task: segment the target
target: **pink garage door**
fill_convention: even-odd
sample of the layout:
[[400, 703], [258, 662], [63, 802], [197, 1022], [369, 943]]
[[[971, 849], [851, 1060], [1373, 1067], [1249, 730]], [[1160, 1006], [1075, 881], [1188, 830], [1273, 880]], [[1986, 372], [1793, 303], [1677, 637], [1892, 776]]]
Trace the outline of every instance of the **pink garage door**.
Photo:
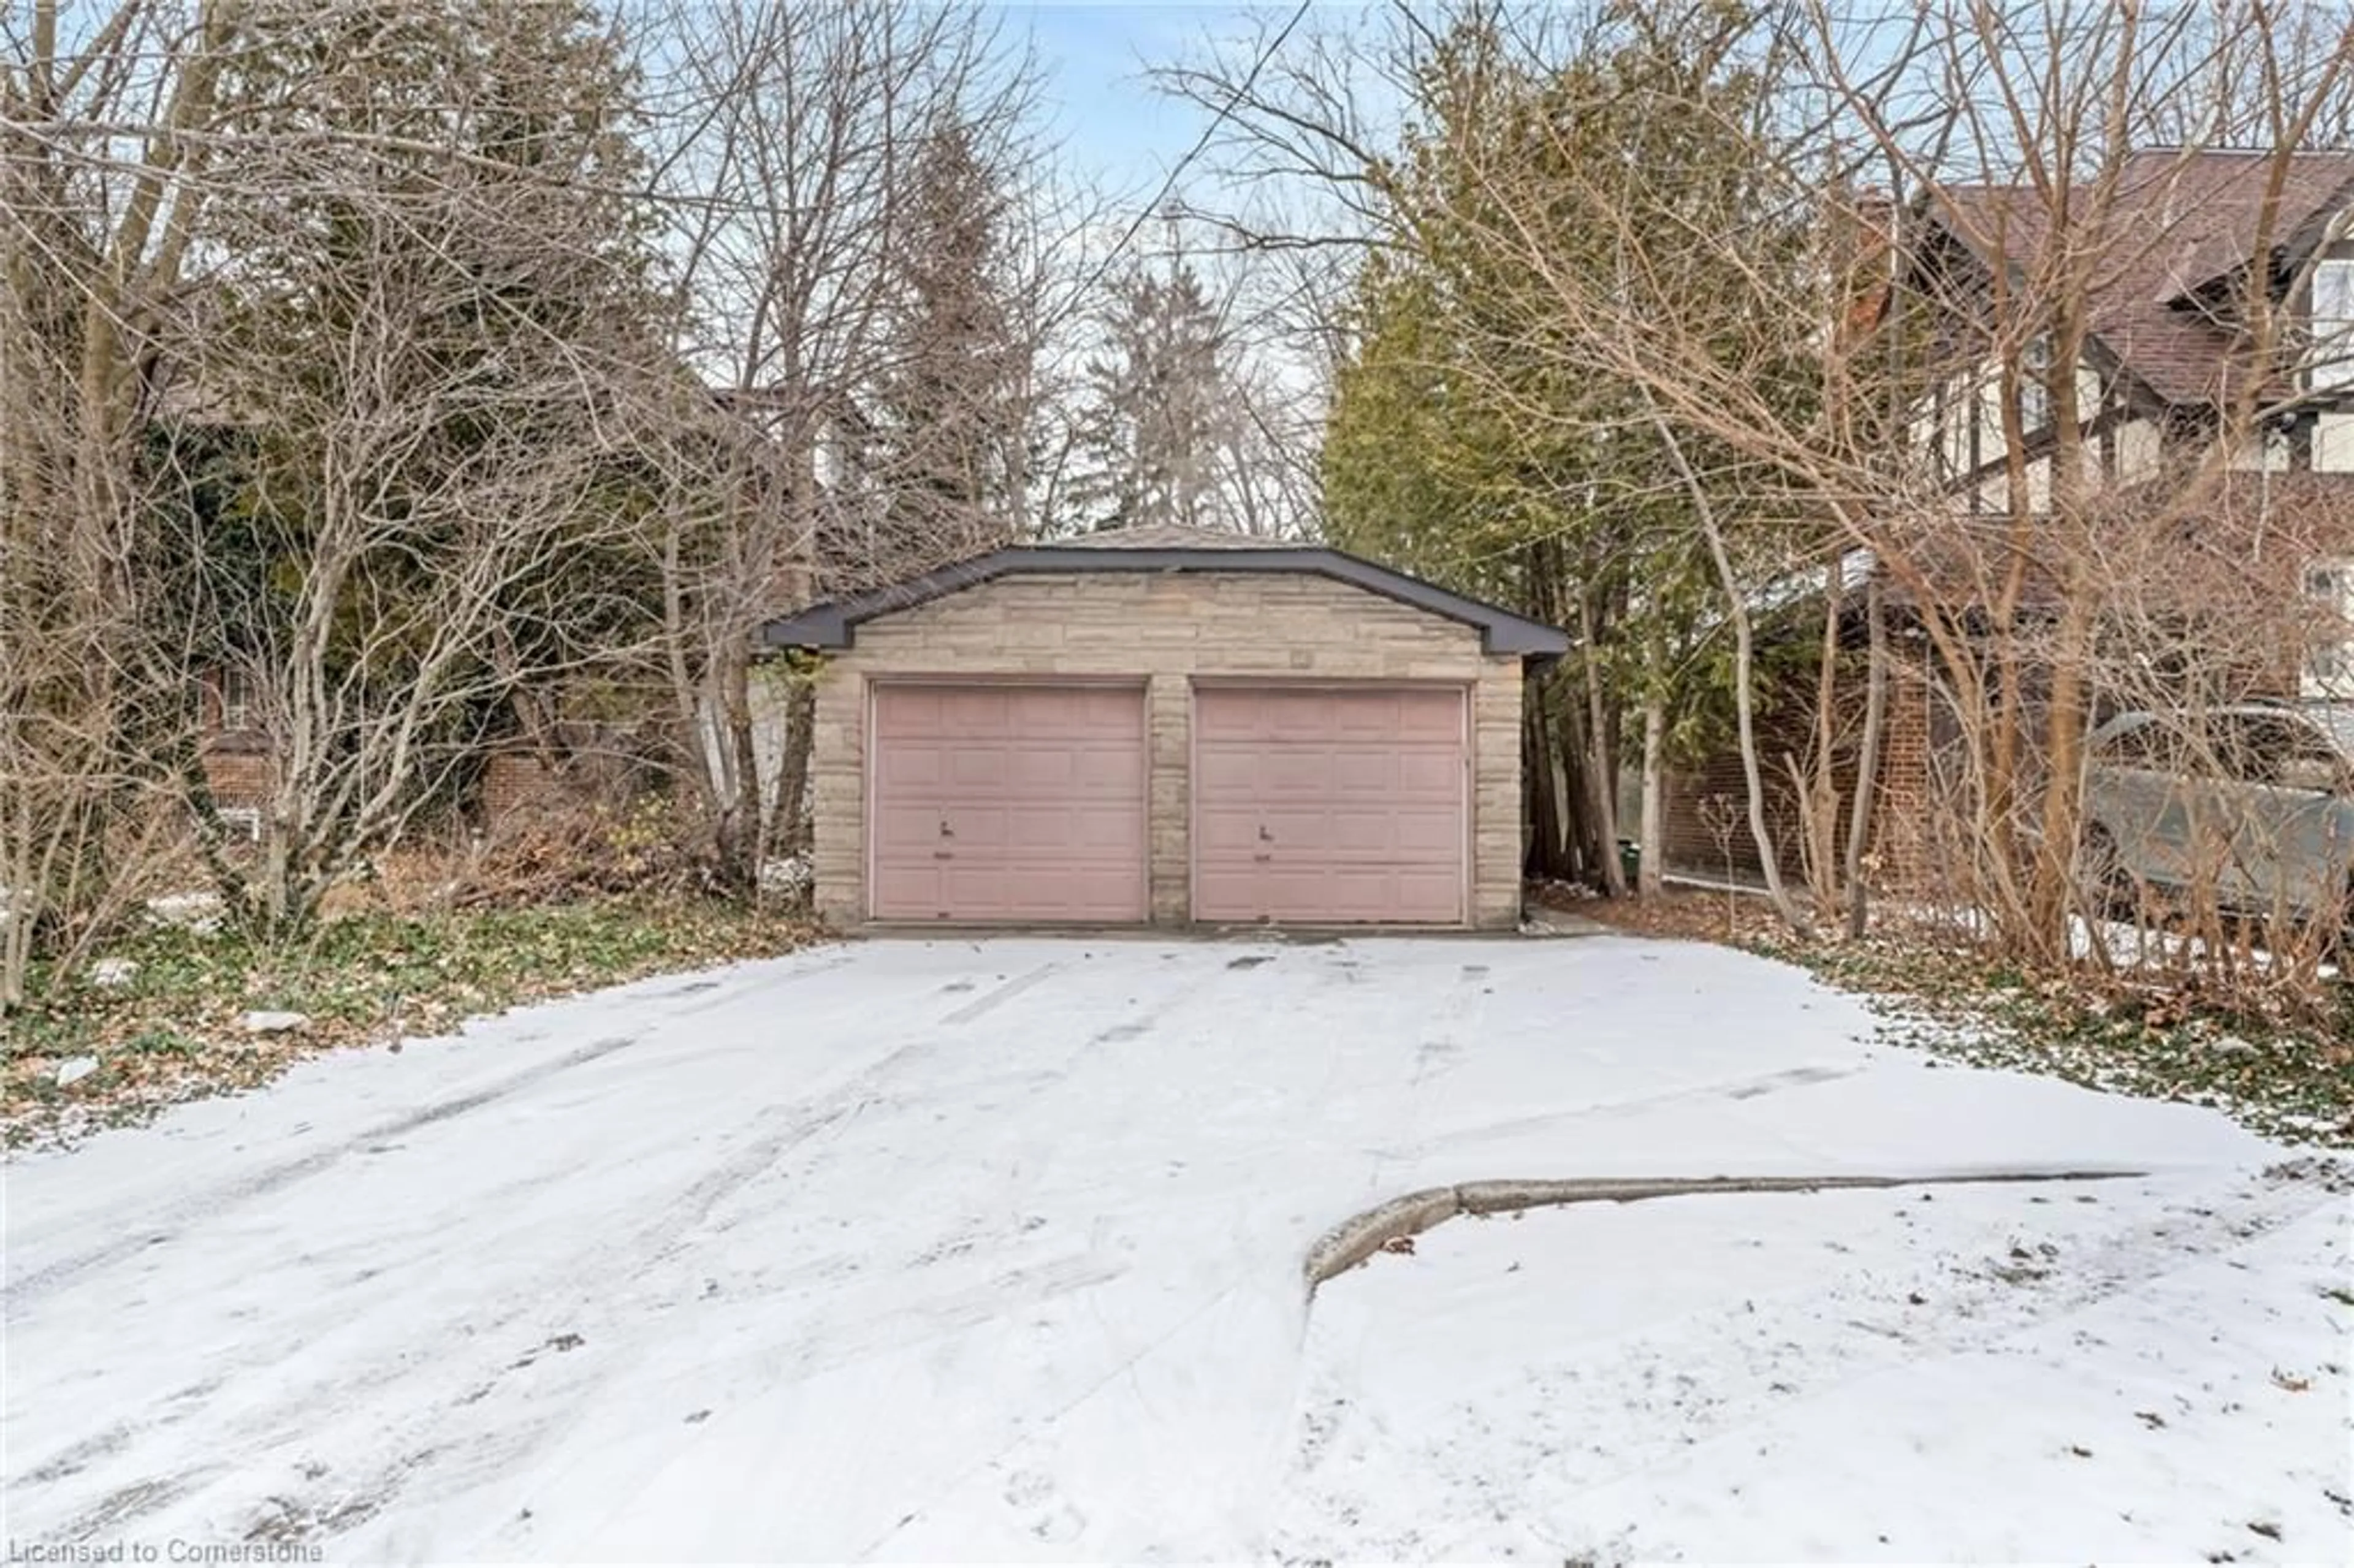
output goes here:
[[880, 684], [874, 689], [871, 915], [879, 919], [1138, 921], [1146, 914], [1145, 760], [1142, 692], [1135, 687], [1021, 685]]
[[1448, 924], [1463, 920], [1467, 825], [1463, 692], [1454, 689], [1370, 685], [1341, 687], [1203, 687], [1195, 694], [1193, 915], [1197, 919]]

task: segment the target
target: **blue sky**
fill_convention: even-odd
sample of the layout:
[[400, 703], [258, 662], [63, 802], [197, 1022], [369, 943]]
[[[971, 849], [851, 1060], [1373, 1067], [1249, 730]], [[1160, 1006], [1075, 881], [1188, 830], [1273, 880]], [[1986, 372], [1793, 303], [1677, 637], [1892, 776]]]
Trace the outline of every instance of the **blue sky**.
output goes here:
[[1145, 79], [1149, 65], [1203, 59], [1211, 39], [1248, 40], [1264, 26], [1280, 26], [1295, 5], [1225, 4], [1223, 0], [1150, 0], [1131, 5], [1109, 0], [1011, 0], [1002, 6], [1010, 41], [1026, 32], [1035, 48], [1057, 115], [1058, 128], [1075, 162], [1099, 169], [1117, 187], [1152, 187], [1192, 148], [1203, 131], [1204, 114], [1190, 104], [1165, 99]]

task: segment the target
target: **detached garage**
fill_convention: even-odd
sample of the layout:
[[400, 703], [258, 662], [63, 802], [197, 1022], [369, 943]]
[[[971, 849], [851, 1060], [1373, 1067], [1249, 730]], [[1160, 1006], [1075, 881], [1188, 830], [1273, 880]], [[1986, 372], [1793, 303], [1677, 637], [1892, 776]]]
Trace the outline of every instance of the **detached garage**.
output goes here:
[[836, 924], [1249, 924], [1511, 927], [1519, 917], [1522, 670], [1566, 650], [1560, 631], [1333, 550], [1174, 529], [1135, 529], [1060, 545], [1002, 549], [853, 599], [818, 606], [762, 628], [764, 644], [824, 652], [812, 757], [817, 906]]

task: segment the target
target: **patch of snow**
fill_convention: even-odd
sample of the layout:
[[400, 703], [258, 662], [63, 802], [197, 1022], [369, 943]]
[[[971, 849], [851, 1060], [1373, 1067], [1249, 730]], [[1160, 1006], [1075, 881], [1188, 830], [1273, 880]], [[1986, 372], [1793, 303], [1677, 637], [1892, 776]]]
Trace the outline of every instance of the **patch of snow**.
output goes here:
[[308, 1026], [311, 1019], [303, 1012], [286, 1011], [252, 1011], [243, 1014], [242, 1026], [249, 1034], [275, 1034], [299, 1031]]
[[[2155, 927], [2115, 920], [2100, 921], [2097, 934], [2112, 962], [2121, 969], [2166, 969], [2203, 962], [2209, 955], [2206, 939]], [[2076, 958], [2090, 958], [2096, 952], [2094, 927], [2081, 916], [2072, 916], [2070, 919], [2071, 949]], [[2269, 970], [2276, 961], [2274, 952], [2264, 947], [2253, 946], [2232, 956], [2233, 961], [2244, 961], [2258, 971]], [[2340, 974], [2337, 964], [2324, 961], [2314, 966], [2317, 978], [2332, 980]]]
[[[334, 1561], [1251, 1559], [1303, 1529], [1299, 1388], [1322, 1383], [1331, 1328], [1363, 1273], [1327, 1286], [1311, 1323], [1300, 1271], [1308, 1247], [1340, 1220], [1415, 1189], [1489, 1177], [2152, 1169], [2229, 1223], [2274, 1213], [2235, 1197], [2280, 1151], [2213, 1112], [1928, 1061], [1877, 1044], [1872, 1012], [1793, 969], [1716, 947], [1602, 936], [1572, 942], [1451, 938], [1306, 942], [1014, 938], [861, 941], [517, 1010], [449, 1038], [312, 1059], [260, 1094], [201, 1103], [6, 1170], [8, 1526], [18, 1539], [227, 1542], [295, 1528]], [[1596, 1313], [1643, 1293], [1628, 1331], [1666, 1331], [1681, 1282], [1744, 1281], [1818, 1370], [1869, 1336], [1857, 1277], [1722, 1265], [1721, 1235], [1675, 1233], [1670, 1207], [1602, 1211], [1662, 1240], [1590, 1254], [1548, 1300], [1596, 1384], [1634, 1395], [1659, 1358], [1611, 1360]], [[1767, 1249], [1856, 1229], [1852, 1267], [1922, 1268], [1887, 1227], [1786, 1206], [1732, 1212]], [[2171, 1340], [2202, 1321], [2179, 1310], [2095, 1330], [2123, 1354], [2145, 1341], [2169, 1358], [2153, 1380], [2201, 1398]], [[1500, 1375], [1479, 1335], [1424, 1316], [1419, 1348], [1480, 1389]], [[1451, 1478], [1396, 1474], [1383, 1505], [1468, 1520]], [[2118, 1264], [2205, 1266], [2208, 1231], [2136, 1240]], [[1974, 1477], [2009, 1474], [1949, 1434], [1954, 1500], [1920, 1499], [1925, 1518], [1959, 1513]], [[2270, 1320], [2218, 1325], [2253, 1354], [2301, 1358], [2304, 1340]], [[2088, 1282], [2100, 1277], [2101, 1243], [2017, 1229]], [[1935, 1256], [2011, 1263], [1941, 1231]], [[2274, 1451], [2258, 1440], [2228, 1474], [2253, 1476]], [[2244, 1252], [2266, 1276], [2306, 1265]], [[1973, 1301], [2027, 1288], [1973, 1279]], [[2313, 1521], [2282, 1512], [2295, 1551]], [[1498, 1431], [1536, 1417], [1500, 1404]]]
[[1664, 872], [1661, 880], [1663, 885], [1689, 890], [1726, 894], [1766, 896], [1766, 891], [1762, 883], [1730, 882], [1703, 875], [1681, 872]]
[[2354, 1560], [2348, 1205], [2324, 1184], [2248, 1173], [2226, 1181], [2177, 1176], [2095, 1183], [1679, 1199], [1451, 1222], [1323, 1287], [1307, 1341], [1302, 1416], [1273, 1537], [1279, 1559], [1902, 1562]]
[[90, 984], [101, 989], [116, 990], [127, 987], [134, 980], [140, 967], [134, 960], [122, 957], [111, 956], [99, 959], [88, 966], [87, 976]]
[[95, 1055], [83, 1054], [74, 1056], [60, 1062], [55, 1071], [55, 1082], [60, 1086], [68, 1086], [96, 1072], [101, 1063]]
[[188, 891], [159, 895], [147, 900], [145, 907], [151, 920], [159, 925], [182, 927], [202, 935], [212, 934], [219, 929], [222, 901], [218, 893], [207, 891]]
[[758, 869], [759, 892], [771, 896], [797, 897], [806, 895], [813, 885], [813, 874], [811, 862], [805, 853], [765, 861]]

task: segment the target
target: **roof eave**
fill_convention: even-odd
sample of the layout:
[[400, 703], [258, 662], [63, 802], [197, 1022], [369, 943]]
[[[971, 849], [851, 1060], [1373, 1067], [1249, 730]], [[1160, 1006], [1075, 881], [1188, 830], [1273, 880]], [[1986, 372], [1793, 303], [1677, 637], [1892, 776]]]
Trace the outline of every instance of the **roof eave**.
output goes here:
[[854, 646], [859, 623], [906, 610], [1007, 575], [1079, 575], [1127, 572], [1299, 573], [1328, 577], [1479, 630], [1484, 653], [1549, 662], [1566, 653], [1570, 641], [1562, 630], [1326, 546], [1278, 546], [1244, 550], [1191, 547], [1161, 547], [1132, 550], [1048, 546], [1013, 546], [943, 567], [916, 577], [839, 602], [827, 602], [761, 624], [756, 641], [766, 649], [844, 650]]

